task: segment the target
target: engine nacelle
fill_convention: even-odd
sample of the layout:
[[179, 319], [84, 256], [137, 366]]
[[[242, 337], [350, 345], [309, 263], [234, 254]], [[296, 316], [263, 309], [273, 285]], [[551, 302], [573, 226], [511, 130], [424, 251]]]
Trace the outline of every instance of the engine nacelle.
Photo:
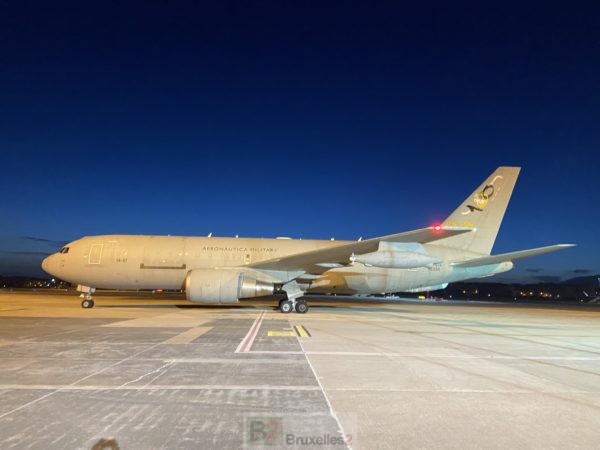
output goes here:
[[260, 281], [244, 270], [229, 269], [194, 269], [189, 272], [185, 280], [185, 284], [186, 298], [191, 301], [205, 303], [229, 304], [237, 303], [239, 299], [263, 296], [272, 295], [274, 291], [274, 284], [266, 281]]
[[429, 267], [434, 264], [442, 262], [441, 260], [422, 253], [407, 251], [378, 251], [375, 252], [354, 256], [354, 261], [367, 265], [383, 268], [412, 269], [412, 268]]

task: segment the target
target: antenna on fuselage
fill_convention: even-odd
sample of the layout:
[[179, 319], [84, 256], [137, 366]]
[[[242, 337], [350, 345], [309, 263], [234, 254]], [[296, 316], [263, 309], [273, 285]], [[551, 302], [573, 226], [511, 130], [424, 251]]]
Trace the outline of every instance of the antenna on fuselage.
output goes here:
[[207, 237], [210, 237], [208, 238], [212, 237], [212, 232], [210, 232]]

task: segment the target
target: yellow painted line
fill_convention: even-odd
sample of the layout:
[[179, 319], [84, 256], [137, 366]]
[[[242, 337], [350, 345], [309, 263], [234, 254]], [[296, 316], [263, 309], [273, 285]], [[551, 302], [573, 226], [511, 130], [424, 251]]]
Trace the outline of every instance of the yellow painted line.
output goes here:
[[295, 333], [292, 331], [268, 331], [268, 336], [271, 337], [290, 337], [295, 336]]
[[195, 327], [189, 329], [182, 333], [178, 334], [163, 342], [163, 344], [186, 344], [190, 343], [195, 339], [213, 328], [211, 327]]
[[298, 325], [294, 327], [298, 336], [301, 337], [311, 337], [311, 335], [302, 325]]

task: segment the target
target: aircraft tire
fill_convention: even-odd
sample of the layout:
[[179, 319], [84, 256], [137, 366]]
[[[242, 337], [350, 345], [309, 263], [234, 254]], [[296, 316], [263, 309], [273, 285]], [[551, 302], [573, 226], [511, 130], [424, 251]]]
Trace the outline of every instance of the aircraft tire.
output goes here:
[[298, 300], [297, 302], [296, 300], [296, 305], [295, 309], [296, 313], [305, 314], [309, 309], [309, 307], [306, 301], [304, 300]]
[[92, 300], [84, 299], [81, 303], [82, 308], [87, 308], [85, 309], [92, 308], [93, 308], [94, 304], [94, 301]]
[[280, 311], [285, 314], [292, 312], [293, 308], [293, 303], [289, 300], [285, 300], [281, 302], [280, 303]]

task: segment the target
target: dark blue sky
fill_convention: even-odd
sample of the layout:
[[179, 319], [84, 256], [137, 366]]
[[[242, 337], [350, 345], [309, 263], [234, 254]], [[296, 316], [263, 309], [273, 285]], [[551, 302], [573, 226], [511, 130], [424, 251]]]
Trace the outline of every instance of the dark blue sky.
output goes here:
[[523, 170], [494, 250], [500, 252], [560, 242], [577, 242], [578, 248], [520, 263], [522, 269], [541, 269], [535, 276], [570, 275], [573, 270], [600, 272], [599, 208], [600, 140], [600, 7], [591, 5], [535, 3], [501, 8], [485, 4], [372, 2], [101, 2], [4, 2], [0, 9], [0, 273], [34, 273], [41, 254], [59, 245], [23, 238], [27, 236], [57, 241], [70, 240], [84, 235], [110, 233], [271, 236], [350, 239], [380, 235], [428, 225], [445, 217], [498, 165], [521, 165]]

